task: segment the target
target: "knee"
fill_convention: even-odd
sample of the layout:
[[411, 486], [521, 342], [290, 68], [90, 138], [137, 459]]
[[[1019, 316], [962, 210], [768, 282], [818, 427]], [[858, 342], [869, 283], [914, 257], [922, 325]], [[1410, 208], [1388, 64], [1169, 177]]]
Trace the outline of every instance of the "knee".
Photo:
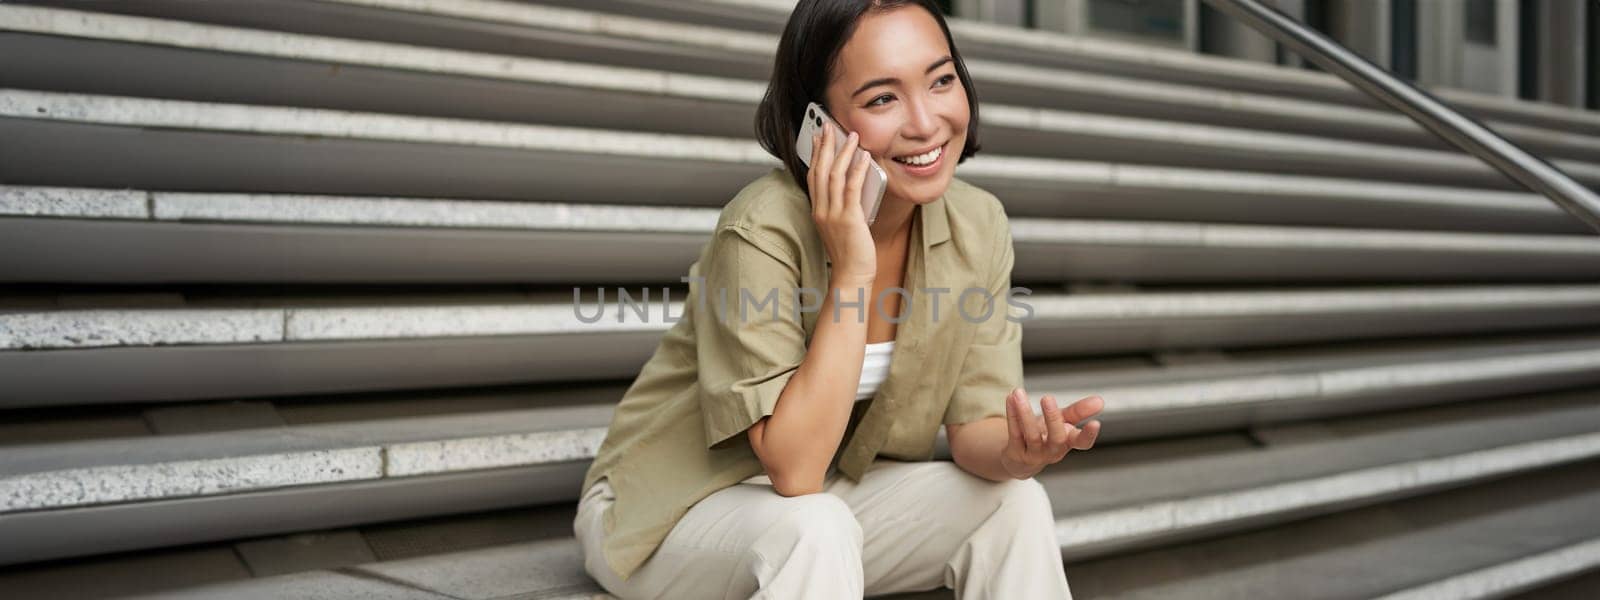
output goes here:
[[838, 496], [828, 493], [817, 493], [786, 498], [782, 501], [783, 509], [770, 521], [769, 534], [795, 540], [797, 544], [852, 545], [858, 548], [862, 546], [864, 537], [861, 526], [848, 504]]
[[1018, 480], [1012, 479], [996, 482], [970, 474], [954, 464], [946, 462], [941, 464], [932, 463], [926, 468], [938, 471], [938, 476], [953, 483], [945, 491], [949, 493], [951, 499], [964, 498], [971, 502], [970, 506], [987, 514], [998, 513], [1013, 514], [1030, 522], [1054, 522], [1054, 510], [1044, 486], [1034, 478]]
[[1054, 510], [1045, 488], [1034, 478], [1019, 480], [1011, 480], [999, 483], [995, 490], [999, 497], [999, 510], [1018, 513], [1031, 521], [1042, 520], [1054, 523]]

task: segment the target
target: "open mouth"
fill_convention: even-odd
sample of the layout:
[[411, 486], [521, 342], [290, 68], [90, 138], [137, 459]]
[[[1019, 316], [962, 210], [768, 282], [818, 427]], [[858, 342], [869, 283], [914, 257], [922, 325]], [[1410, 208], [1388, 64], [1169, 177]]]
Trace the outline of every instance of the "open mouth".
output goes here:
[[912, 175], [927, 175], [936, 172], [942, 163], [948, 142], [928, 151], [917, 154], [896, 157], [891, 160], [900, 165], [903, 170]]

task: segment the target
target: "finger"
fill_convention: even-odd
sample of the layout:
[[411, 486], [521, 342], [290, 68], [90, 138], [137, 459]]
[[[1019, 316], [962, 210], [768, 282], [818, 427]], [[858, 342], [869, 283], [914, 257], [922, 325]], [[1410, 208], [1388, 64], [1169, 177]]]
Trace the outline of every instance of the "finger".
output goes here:
[[1073, 441], [1072, 448], [1080, 450], [1088, 450], [1093, 446], [1101, 429], [1101, 422], [1098, 420], [1088, 421], [1083, 427], [1081, 432]]
[[1075, 402], [1064, 411], [1064, 420], [1069, 423], [1074, 424], [1080, 423], [1100, 413], [1105, 405], [1103, 399], [1097, 395], [1091, 395]]
[[811, 155], [809, 164], [813, 167], [807, 169], [807, 181], [809, 193], [812, 199], [813, 217], [821, 216], [823, 203], [816, 201], [819, 189], [816, 184], [820, 153], [822, 137], [820, 133], [814, 133], [812, 137]]
[[1019, 450], [1025, 450], [1024, 434], [1020, 419], [1020, 404], [1017, 399], [1015, 388], [1006, 400], [1006, 413], [1008, 424], [1009, 445]]
[[836, 150], [837, 161], [834, 165], [832, 176], [843, 182], [848, 176], [848, 171], [852, 165], [859, 142], [859, 135], [855, 132], [850, 132], [839, 139], [839, 146]]
[[813, 194], [814, 198], [820, 195], [823, 204], [822, 209], [826, 216], [832, 216], [833, 200], [828, 197], [830, 192], [829, 181], [829, 176], [834, 155], [832, 150], [833, 140], [832, 128], [824, 127], [822, 145], [822, 149], [817, 159], [813, 162], [815, 175]]
[[1064, 454], [1069, 447], [1068, 425], [1064, 422], [1062, 413], [1053, 395], [1046, 394], [1042, 399], [1041, 403], [1045, 425], [1047, 430], [1047, 442], [1046, 447], [1053, 455]]
[[1014, 391], [1007, 401], [1010, 412], [1013, 418], [1012, 425], [1015, 429], [1015, 435], [1018, 441], [1020, 451], [1026, 453], [1030, 445], [1030, 430], [1028, 423], [1030, 412], [1027, 407], [1025, 393], [1019, 389]]
[[1020, 421], [1022, 422], [1023, 434], [1027, 449], [1030, 453], [1035, 452], [1042, 448], [1044, 431], [1038, 417], [1034, 412], [1024, 390], [1017, 398]]
[[865, 214], [862, 208], [862, 190], [864, 186], [865, 176], [871, 162], [871, 155], [864, 150], [858, 150], [854, 153], [857, 157], [849, 173], [848, 182], [846, 186], [846, 199], [851, 210], [865, 218]]
[[846, 192], [846, 185], [848, 178], [848, 172], [856, 143], [857, 134], [851, 131], [841, 142], [842, 147], [838, 152], [838, 159], [832, 166], [833, 171], [830, 175], [830, 187], [832, 199], [832, 208], [836, 211], [835, 216], [843, 217], [848, 206], [849, 202]]

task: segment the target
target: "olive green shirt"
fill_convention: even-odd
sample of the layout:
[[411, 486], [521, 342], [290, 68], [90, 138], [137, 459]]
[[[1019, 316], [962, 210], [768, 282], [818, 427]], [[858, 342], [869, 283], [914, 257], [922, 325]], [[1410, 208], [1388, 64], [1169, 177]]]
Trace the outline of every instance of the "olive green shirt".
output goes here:
[[[773, 411], [783, 388], [802, 362], [819, 318], [834, 318], [817, 310], [828, 290], [830, 264], [812, 217], [809, 197], [782, 169], [776, 168], [744, 187], [724, 208], [711, 236], [689, 271], [689, 292], [680, 319], [667, 332], [617, 406], [607, 434], [583, 482], [584, 490], [606, 477], [617, 497], [604, 518], [604, 554], [610, 566], [624, 579], [648, 559], [689, 507], [713, 493], [765, 472], [743, 432]], [[889, 374], [872, 398], [857, 402], [834, 463], [839, 472], [857, 481], [876, 456], [913, 461], [931, 460], [939, 426], [1005, 415], [1005, 396], [1022, 383], [1021, 318], [1007, 302], [1014, 256], [1008, 218], [994, 195], [953, 177], [943, 197], [915, 209], [900, 315]], [[796, 287], [816, 290], [815, 295], [796, 294]], [[870, 297], [866, 308], [878, 311]]]

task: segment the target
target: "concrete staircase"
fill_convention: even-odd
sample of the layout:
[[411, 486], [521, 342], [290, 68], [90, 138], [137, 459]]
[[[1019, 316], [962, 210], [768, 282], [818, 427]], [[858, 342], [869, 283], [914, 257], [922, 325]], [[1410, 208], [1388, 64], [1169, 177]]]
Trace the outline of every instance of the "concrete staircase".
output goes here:
[[[0, 597], [201, 597], [586, 598], [601, 592], [583, 573], [570, 527], [579, 483], [620, 396], [670, 322], [582, 322], [571, 310], [575, 285], [591, 310], [600, 286], [674, 293], [726, 199], [776, 163], [748, 138], [785, 9], [767, 0], [331, 0], [0, 3], [0, 541]], [[1018, 253], [1015, 282], [1035, 289], [1025, 343], [1029, 392], [1107, 398], [1102, 442], [1039, 476], [1052, 495], [1069, 578], [1077, 597], [1593, 597], [1600, 574], [1600, 240], [1563, 212], [1324, 74], [952, 20], [982, 97], [985, 151], [958, 172], [1006, 201]], [[1590, 185], [1600, 185], [1600, 115], [1448, 90], [1434, 92]]]

